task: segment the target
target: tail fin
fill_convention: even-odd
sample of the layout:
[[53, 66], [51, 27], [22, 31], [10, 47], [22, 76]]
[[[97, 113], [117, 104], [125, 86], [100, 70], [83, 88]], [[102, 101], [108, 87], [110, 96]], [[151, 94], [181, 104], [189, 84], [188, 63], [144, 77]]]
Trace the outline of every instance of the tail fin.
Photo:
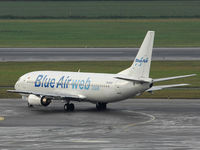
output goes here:
[[133, 63], [129, 68], [123, 71], [118, 73], [119, 74], [130, 76], [137, 79], [140, 78], [149, 78], [150, 67], [151, 63], [152, 51], [153, 47], [154, 37], [155, 32], [153, 31], [148, 31], [143, 42]]

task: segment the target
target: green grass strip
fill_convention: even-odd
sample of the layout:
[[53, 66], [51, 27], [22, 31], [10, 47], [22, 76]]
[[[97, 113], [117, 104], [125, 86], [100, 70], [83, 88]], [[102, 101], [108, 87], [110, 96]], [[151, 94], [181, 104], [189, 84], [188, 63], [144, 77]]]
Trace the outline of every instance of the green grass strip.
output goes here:
[[200, 1], [168, 1], [170, 0], [162, 1], [121, 1], [44, 1], [0, 1], [0, 18], [6, 18], [11, 19], [18, 18], [25, 19], [23, 18], [29, 19], [34, 18], [36, 19], [41, 18], [39, 19], [45, 18], [49, 19], [56, 18], [60, 19], [61, 18], [121, 18], [172, 18], [176, 17], [181, 18], [189, 18], [200, 17]]
[[[0, 86], [10, 86], [12, 87], [19, 77], [28, 72], [40, 70], [48, 70], [71, 71], [78, 71], [79, 69], [83, 72], [109, 73], [116, 73], [121, 71], [129, 67], [132, 62], [128, 61], [106, 61], [102, 62], [96, 61], [92, 62], [82, 61], [80, 62], [77, 61], [73, 62], [0, 62]], [[200, 88], [200, 82], [199, 78], [200, 74], [200, 61], [153, 61], [151, 66], [151, 70], [150, 77], [155, 78], [167, 77], [181, 75], [197, 73], [197, 76], [193, 77], [186, 78], [173, 80], [164, 82], [161, 82], [156, 85], [167, 84], [172, 84], [187, 83], [192, 85], [186, 87], [190, 89], [180, 89], [182, 88], [174, 89], [170, 89], [161, 91], [157, 91], [154, 95], [147, 93], [142, 97], [155, 98], [169, 98], [167, 97], [174, 98], [200, 98], [200, 93], [198, 88]], [[18, 95], [8, 94], [7, 95], [6, 90], [11, 88], [0, 88], [0, 98], [11, 97], [15, 97]]]
[[148, 30], [156, 30], [155, 43], [154, 47], [199, 47], [200, 45], [199, 34], [200, 36], [200, 19], [141, 19], [137, 20], [131, 19], [110, 19], [106, 20], [0, 20], [0, 47], [139, 47], [143, 40], [145, 35]]

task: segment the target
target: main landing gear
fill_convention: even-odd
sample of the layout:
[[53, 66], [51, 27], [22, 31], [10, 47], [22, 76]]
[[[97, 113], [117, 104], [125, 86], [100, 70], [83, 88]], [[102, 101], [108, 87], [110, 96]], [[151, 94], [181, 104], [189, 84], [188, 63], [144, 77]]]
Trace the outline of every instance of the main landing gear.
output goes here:
[[[74, 104], [72, 103], [67, 102], [64, 106], [64, 110], [66, 111], [73, 112], [75, 108]], [[107, 109], [107, 103], [98, 102], [96, 105], [96, 109], [99, 111], [102, 111]]]
[[107, 103], [100, 103], [100, 102], [96, 104], [96, 109], [99, 111], [106, 110], [107, 108]]
[[34, 106], [30, 104], [30, 103], [26, 104], [28, 105], [28, 108], [32, 108]]
[[64, 105], [64, 110], [67, 111], [72, 111], [70, 112], [74, 111], [75, 107], [73, 103], [68, 103]]

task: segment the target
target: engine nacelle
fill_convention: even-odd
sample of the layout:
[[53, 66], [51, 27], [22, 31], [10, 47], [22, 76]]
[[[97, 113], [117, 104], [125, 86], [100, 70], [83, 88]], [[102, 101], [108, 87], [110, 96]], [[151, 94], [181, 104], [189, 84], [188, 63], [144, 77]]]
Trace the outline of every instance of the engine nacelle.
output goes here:
[[41, 99], [41, 101], [40, 101], [43, 106], [47, 106], [51, 103], [51, 99], [50, 98], [46, 98], [44, 95]]
[[51, 103], [51, 99], [44, 97], [46, 96], [41, 97], [35, 96], [37, 95], [30, 94], [28, 97], [28, 101], [29, 105], [34, 105], [32, 106], [36, 105], [43, 106], [47, 106]]

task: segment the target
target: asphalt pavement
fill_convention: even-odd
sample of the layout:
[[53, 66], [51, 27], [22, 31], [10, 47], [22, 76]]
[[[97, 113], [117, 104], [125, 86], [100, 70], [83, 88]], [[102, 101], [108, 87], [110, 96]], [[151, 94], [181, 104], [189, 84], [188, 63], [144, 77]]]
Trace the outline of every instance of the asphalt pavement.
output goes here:
[[41, 107], [27, 108], [27, 102], [19, 99], [0, 99], [0, 149], [9, 149], [14, 150], [18, 149], [22, 150], [33, 149], [49, 150], [58, 149], [67, 149], [102, 150], [106, 150], [110, 149], [121, 150], [131, 150], [135, 149], [150, 150], [175, 150], [195, 150], [200, 148], [200, 100], [198, 99], [130, 99], [118, 103], [108, 104], [108, 110], [100, 112], [95, 109], [95, 105], [88, 103], [75, 103], [76, 109], [74, 112], [65, 112], [63, 109], [63, 103], [57, 101], [48, 107]]
[[[0, 48], [0, 61], [54, 61], [102, 61], [109, 60], [124, 61], [128, 60], [129, 61], [133, 60], [136, 55], [138, 51], [138, 48]], [[152, 59], [155, 60], [200, 60], [200, 48], [154, 48], [153, 51], [153, 55]]]

